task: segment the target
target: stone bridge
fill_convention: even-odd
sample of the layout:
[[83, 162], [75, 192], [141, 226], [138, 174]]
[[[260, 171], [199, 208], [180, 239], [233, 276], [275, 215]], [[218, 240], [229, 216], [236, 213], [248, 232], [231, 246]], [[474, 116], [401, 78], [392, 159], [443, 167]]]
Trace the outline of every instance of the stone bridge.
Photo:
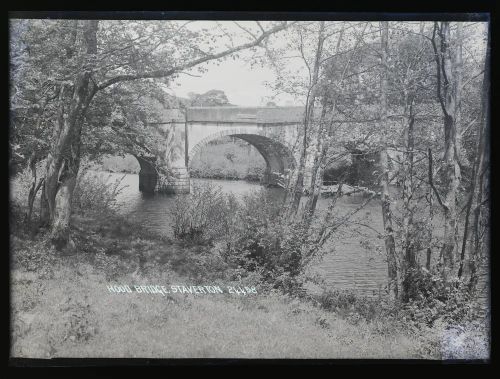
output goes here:
[[136, 156], [141, 166], [139, 177], [139, 188], [141, 192], [180, 193], [189, 193], [190, 189], [189, 169], [191, 160], [197, 152], [211, 141], [227, 136], [239, 138], [254, 146], [264, 158], [267, 167], [262, 182], [266, 185], [279, 185], [288, 175], [296, 164], [298, 158], [294, 148], [297, 138], [299, 127], [303, 118], [303, 107], [194, 107], [183, 110], [176, 109], [165, 111], [164, 121], [150, 124], [158, 134], [157, 143], [162, 146], [154, 156]]

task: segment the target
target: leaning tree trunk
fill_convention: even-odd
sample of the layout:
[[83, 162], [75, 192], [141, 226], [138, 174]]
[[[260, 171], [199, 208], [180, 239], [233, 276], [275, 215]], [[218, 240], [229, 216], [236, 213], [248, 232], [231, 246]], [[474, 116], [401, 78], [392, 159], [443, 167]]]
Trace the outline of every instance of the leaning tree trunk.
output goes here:
[[73, 82], [71, 88], [61, 88], [59, 102], [59, 120], [55, 134], [55, 142], [48, 155], [44, 187], [44, 195], [47, 208], [51, 232], [51, 241], [59, 251], [64, 249], [70, 241], [69, 235], [72, 197], [75, 186], [80, 164], [80, 144], [82, 127], [87, 109], [95, 93], [95, 85], [91, 83], [90, 61], [97, 51], [97, 41], [96, 36], [98, 21], [85, 21], [84, 38], [84, 43], [86, 47], [86, 55], [82, 58], [84, 66]]

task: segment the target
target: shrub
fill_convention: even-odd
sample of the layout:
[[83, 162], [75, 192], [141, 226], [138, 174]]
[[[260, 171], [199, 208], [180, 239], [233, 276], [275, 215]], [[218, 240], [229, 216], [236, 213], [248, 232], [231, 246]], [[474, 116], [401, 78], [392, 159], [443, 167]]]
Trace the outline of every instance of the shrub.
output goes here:
[[450, 286], [445, 285], [440, 275], [422, 270], [415, 270], [408, 280], [414, 281], [414, 291], [407, 302], [393, 302], [387, 297], [362, 297], [351, 291], [341, 290], [327, 290], [314, 298], [323, 309], [335, 312], [347, 319], [353, 321], [357, 316], [369, 322], [377, 320], [383, 321], [392, 320], [400, 323], [399, 327], [407, 331], [413, 331], [417, 333], [440, 324], [455, 328], [459, 325], [468, 325], [482, 319], [480, 304], [468, 290], [465, 285], [458, 282]]
[[402, 304], [402, 311], [407, 320], [416, 324], [425, 324], [431, 326], [438, 320], [441, 320], [448, 324], [464, 324], [481, 318], [481, 306], [477, 299], [468, 289], [466, 283], [459, 281], [455, 282], [450, 285], [445, 284], [440, 274], [422, 269], [416, 269], [408, 272], [405, 280], [412, 281], [412, 293], [409, 294], [409, 301]]
[[232, 229], [225, 239], [226, 249], [221, 254], [226, 261], [234, 268], [242, 269], [249, 273], [254, 272], [258, 273], [264, 282], [274, 288], [281, 289], [288, 293], [298, 294], [301, 292], [307, 247], [310, 241], [307, 224], [302, 220], [291, 219], [286, 216], [283, 208], [277, 199], [273, 199], [264, 190], [244, 196], [240, 204], [239, 204], [235, 220], [232, 224]]
[[222, 193], [220, 188], [211, 184], [195, 185], [192, 193], [178, 200], [173, 211], [173, 227], [175, 237], [193, 243], [213, 244], [212, 255], [220, 256], [230, 271], [229, 275], [236, 279], [250, 275], [260, 278], [265, 285], [290, 293], [299, 294], [303, 283], [303, 273], [306, 260], [306, 251], [310, 241], [307, 224], [302, 220], [288, 219], [279, 203], [264, 191], [248, 194], [239, 201], [233, 196]]
[[117, 197], [125, 187], [121, 183], [125, 175], [118, 179], [111, 181], [109, 179], [111, 175], [104, 177], [98, 173], [93, 172], [86, 170], [82, 170], [79, 175], [73, 196], [73, 209], [83, 214], [89, 212], [103, 214], [112, 214], [116, 212], [117, 208]]
[[[10, 199], [13, 203], [23, 207], [28, 207], [28, 196], [33, 179], [30, 167], [25, 167], [22, 171], [18, 172], [15, 176], [10, 179]], [[45, 160], [44, 160], [37, 163], [36, 168], [38, 181], [43, 176], [43, 172], [45, 167]], [[41, 189], [37, 194], [37, 198], [39, 198], [41, 193]]]
[[315, 298], [318, 303], [323, 309], [334, 312], [355, 324], [361, 319], [368, 321], [368, 322], [383, 318], [390, 318], [392, 312], [394, 311], [389, 304], [379, 298], [372, 298], [359, 296], [355, 292], [348, 290], [327, 290], [323, 292]]
[[210, 183], [195, 184], [192, 189], [191, 194], [180, 197], [176, 202], [172, 212], [173, 218], [173, 230], [175, 238], [189, 241], [197, 243], [211, 243], [220, 238], [225, 234], [229, 232], [230, 225], [236, 204], [235, 196], [229, 195], [225, 195], [222, 191], [220, 186], [216, 186]]

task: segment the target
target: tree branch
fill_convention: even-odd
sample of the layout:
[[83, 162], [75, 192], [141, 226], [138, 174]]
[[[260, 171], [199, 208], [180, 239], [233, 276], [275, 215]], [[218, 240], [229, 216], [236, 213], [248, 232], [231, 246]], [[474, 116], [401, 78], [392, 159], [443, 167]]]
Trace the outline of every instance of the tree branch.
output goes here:
[[99, 84], [98, 90], [102, 90], [112, 85], [120, 82], [137, 80], [139, 79], [158, 78], [167, 77], [179, 72], [209, 61], [221, 58], [245, 49], [257, 46], [266, 38], [275, 33], [285, 29], [290, 25], [285, 22], [272, 28], [266, 32], [261, 34], [258, 38], [251, 42], [246, 43], [219, 53], [211, 54], [184, 64], [168, 69], [162, 69], [144, 73], [119, 75], [109, 79]]

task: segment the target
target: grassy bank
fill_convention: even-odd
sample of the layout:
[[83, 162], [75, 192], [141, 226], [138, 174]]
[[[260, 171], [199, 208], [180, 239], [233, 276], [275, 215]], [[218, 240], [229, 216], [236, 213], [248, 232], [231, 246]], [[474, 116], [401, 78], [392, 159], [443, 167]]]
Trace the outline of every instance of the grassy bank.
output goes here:
[[[43, 232], [30, 239], [21, 223], [14, 224], [11, 241], [12, 261], [12, 355], [18, 357], [202, 357], [281, 358], [424, 358], [437, 359], [453, 356], [450, 332], [438, 327], [416, 333], [406, 332], [399, 323], [377, 319], [368, 321], [351, 313], [329, 312], [313, 302], [299, 300], [257, 287], [257, 294], [180, 294], [111, 293], [107, 285], [218, 285], [222, 288], [233, 285], [252, 286], [257, 283], [240, 282], [234, 272], [226, 268], [221, 260], [203, 247], [179, 243], [149, 233], [138, 226], [114, 216], [98, 220], [91, 216], [77, 216], [74, 221], [73, 234], [77, 248], [69, 255], [62, 256], [47, 246]], [[455, 351], [481, 354], [475, 338], [462, 336], [453, 340], [461, 345]]]

